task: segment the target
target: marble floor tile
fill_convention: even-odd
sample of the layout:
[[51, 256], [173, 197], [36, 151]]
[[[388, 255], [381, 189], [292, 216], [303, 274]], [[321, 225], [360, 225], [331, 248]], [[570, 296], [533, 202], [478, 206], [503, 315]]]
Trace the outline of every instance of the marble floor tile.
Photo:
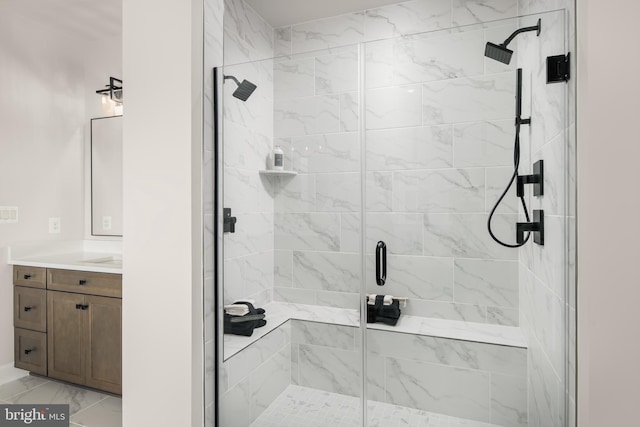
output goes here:
[[85, 409], [76, 414], [71, 417], [71, 422], [86, 427], [122, 427], [122, 402], [120, 398], [114, 397], [108, 397]]
[[70, 404], [70, 414], [73, 415], [106, 398], [108, 395], [82, 388], [54, 381], [50, 381], [42, 385], [7, 399], [10, 403], [19, 404]]
[[49, 382], [49, 380], [29, 375], [7, 383], [0, 385], [0, 400], [6, 401], [10, 398], [17, 395], [25, 392]]

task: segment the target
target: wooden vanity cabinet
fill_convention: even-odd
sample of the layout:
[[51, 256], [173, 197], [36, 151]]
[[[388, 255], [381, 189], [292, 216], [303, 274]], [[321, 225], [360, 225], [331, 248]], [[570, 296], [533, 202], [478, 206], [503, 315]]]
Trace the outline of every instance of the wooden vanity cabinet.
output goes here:
[[[47, 269], [47, 289], [31, 289], [15, 286], [14, 322], [16, 337], [16, 366], [39, 374], [121, 395], [121, 352], [122, 319], [121, 274], [96, 273], [51, 269]], [[36, 306], [32, 301], [38, 298], [43, 302], [37, 304], [46, 314], [44, 322], [32, 313], [33, 308], [24, 313], [32, 315], [27, 319], [18, 319], [26, 303]], [[19, 345], [30, 347], [31, 351], [22, 355]], [[36, 330], [23, 329], [26, 325]]]

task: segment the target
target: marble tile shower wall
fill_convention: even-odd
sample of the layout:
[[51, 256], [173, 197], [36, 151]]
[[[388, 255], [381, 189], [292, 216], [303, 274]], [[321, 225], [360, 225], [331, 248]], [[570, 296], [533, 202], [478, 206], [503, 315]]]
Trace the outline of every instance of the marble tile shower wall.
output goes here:
[[[373, 253], [377, 240], [384, 240], [389, 248], [387, 293], [411, 298], [404, 312], [412, 315], [511, 325], [519, 323], [518, 253], [491, 242], [486, 230], [487, 215], [511, 173], [514, 105], [514, 68], [497, 64], [483, 57], [486, 40], [503, 39], [516, 28], [517, 0], [419, 0], [276, 29], [274, 76], [275, 142], [285, 148], [287, 167], [299, 172], [297, 176], [278, 180], [275, 189], [275, 299], [303, 303], [357, 308], [360, 282], [361, 138], [366, 139], [366, 221], [367, 283], [370, 292], [378, 292], [373, 276]], [[495, 216], [495, 229], [504, 239], [513, 240], [517, 211], [514, 194]], [[362, 136], [359, 121], [359, 57], [364, 57], [365, 132]], [[429, 34], [398, 38], [398, 36], [430, 30]], [[503, 19], [486, 26], [480, 22]]]

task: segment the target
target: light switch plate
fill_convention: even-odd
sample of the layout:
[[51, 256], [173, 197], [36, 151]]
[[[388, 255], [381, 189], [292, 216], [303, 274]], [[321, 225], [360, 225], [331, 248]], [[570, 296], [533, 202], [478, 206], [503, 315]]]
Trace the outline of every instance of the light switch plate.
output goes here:
[[18, 207], [0, 206], [0, 223], [14, 223], [18, 222]]
[[49, 233], [53, 234], [57, 234], [61, 233], [61, 219], [56, 217], [53, 217], [49, 218]]
[[102, 219], [102, 226], [103, 230], [111, 230], [112, 226], [112, 217], [110, 216], [103, 216]]

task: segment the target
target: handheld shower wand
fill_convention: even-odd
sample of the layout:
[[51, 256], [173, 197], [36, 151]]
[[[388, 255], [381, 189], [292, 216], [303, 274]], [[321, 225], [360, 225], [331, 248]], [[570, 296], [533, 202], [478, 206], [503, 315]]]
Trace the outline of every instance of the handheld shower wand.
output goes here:
[[508, 44], [518, 35], [525, 32], [536, 31], [539, 37], [541, 30], [541, 20], [538, 18], [537, 25], [528, 27], [521, 28], [512, 33], [503, 43], [499, 45], [489, 42], [487, 42], [485, 50], [485, 56], [505, 64], [509, 64], [513, 53], [513, 51], [507, 48]]

